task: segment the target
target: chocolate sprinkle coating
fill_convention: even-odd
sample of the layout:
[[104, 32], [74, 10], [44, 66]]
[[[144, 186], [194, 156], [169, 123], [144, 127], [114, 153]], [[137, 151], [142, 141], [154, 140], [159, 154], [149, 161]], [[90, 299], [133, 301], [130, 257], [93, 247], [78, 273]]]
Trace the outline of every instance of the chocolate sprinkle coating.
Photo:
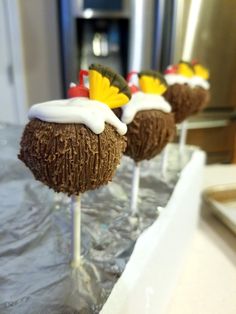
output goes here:
[[[127, 146], [125, 154], [132, 158], [136, 162], [144, 160], [149, 160], [151, 159], [161, 152], [161, 151], [166, 145], [169, 142], [173, 139], [176, 133], [176, 129], [173, 114], [169, 113], [165, 113], [161, 111], [157, 110], [143, 110], [145, 111], [140, 111], [136, 114], [134, 120], [128, 125], [128, 130], [126, 134], [127, 140]], [[121, 115], [121, 109], [119, 108], [114, 110], [114, 111], [119, 118]]]
[[24, 162], [26, 166], [30, 168], [36, 179], [44, 183], [57, 192], [63, 192], [69, 195], [77, 195], [86, 191], [95, 189], [111, 181], [118, 164], [126, 147], [126, 140], [124, 136], [119, 135], [113, 126], [106, 124], [104, 131], [98, 135], [94, 134], [89, 128], [82, 124], [64, 124], [44, 122], [38, 119], [32, 119], [26, 126], [20, 144], [21, 148], [18, 158]]
[[194, 112], [198, 109], [198, 105], [196, 101], [194, 101], [194, 97], [192, 88], [186, 84], [176, 84], [169, 86], [167, 90], [163, 95], [165, 98], [170, 104], [172, 108], [172, 112], [174, 113], [175, 117], [175, 121], [176, 123], [180, 123], [188, 117]]
[[210, 94], [209, 90], [207, 90], [201, 87], [195, 87], [193, 90], [193, 100], [195, 103], [193, 107], [194, 108], [192, 112], [192, 114], [196, 114], [204, 109], [208, 104], [210, 100]]

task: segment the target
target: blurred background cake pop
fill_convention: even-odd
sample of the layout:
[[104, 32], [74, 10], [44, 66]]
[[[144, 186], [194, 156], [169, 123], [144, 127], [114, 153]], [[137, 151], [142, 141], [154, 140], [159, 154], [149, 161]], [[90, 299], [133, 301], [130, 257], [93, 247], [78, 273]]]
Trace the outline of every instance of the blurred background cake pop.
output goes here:
[[208, 104], [210, 100], [210, 95], [209, 70], [202, 65], [196, 61], [192, 61], [192, 63], [194, 71], [194, 75], [190, 80], [190, 84], [193, 89], [195, 99], [196, 98], [195, 102], [199, 105], [194, 107], [197, 109], [191, 113], [193, 114], [197, 113], [205, 108]]
[[169, 66], [165, 72], [165, 78], [167, 82], [168, 87], [164, 95], [165, 98], [170, 104], [175, 117], [175, 122], [180, 123], [186, 119], [189, 115], [196, 110], [195, 103], [193, 102], [193, 98], [192, 89], [190, 84], [190, 80], [194, 74], [194, 70], [192, 65], [188, 62], [180, 61], [180, 63], [176, 65]]
[[199, 112], [206, 106], [209, 101], [209, 81], [208, 83], [209, 74], [208, 70], [201, 65], [195, 62], [191, 63], [183, 61], [181, 61], [176, 65], [169, 66], [165, 72], [165, 78], [168, 84], [168, 88], [164, 96], [168, 100], [172, 107], [172, 110], [175, 115], [175, 119], [176, 123], [180, 123], [190, 116]]
[[[122, 122], [126, 123], [128, 127], [127, 135], [127, 147], [124, 153], [134, 160], [134, 164], [132, 180], [130, 208], [132, 215], [136, 215], [138, 211], [138, 199], [140, 172], [140, 162], [144, 160], [149, 160], [159, 154], [169, 141], [172, 140], [175, 134], [175, 126], [174, 117], [171, 111], [171, 107], [162, 95], [168, 86], [164, 78], [159, 72], [148, 70], [139, 73], [132, 71], [127, 78], [132, 93], [132, 97], [128, 104], [120, 108], [115, 110], [116, 114], [121, 118]], [[139, 86], [138, 87], [131, 83], [131, 77], [134, 75], [138, 76]]]
[[127, 135], [127, 147], [124, 153], [137, 162], [144, 160], [148, 160], [156, 156], [174, 136], [175, 132], [175, 125], [173, 115], [171, 112], [171, 107], [162, 95], [167, 88], [167, 84], [164, 78], [159, 72], [148, 70], [137, 73], [131, 73], [138, 75], [139, 81], [139, 89], [133, 85], [130, 89], [134, 92], [131, 99], [128, 104], [116, 111], [122, 122], [126, 123], [128, 127]]

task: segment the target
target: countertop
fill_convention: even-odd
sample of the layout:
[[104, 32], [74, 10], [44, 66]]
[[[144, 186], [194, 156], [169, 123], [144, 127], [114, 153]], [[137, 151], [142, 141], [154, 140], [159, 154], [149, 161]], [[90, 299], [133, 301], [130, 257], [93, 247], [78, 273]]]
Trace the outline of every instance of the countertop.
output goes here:
[[[180, 277], [168, 309], [167, 314], [235, 314], [236, 308], [236, 236], [203, 205], [200, 220], [188, 254], [186, 258], [182, 275]], [[232, 183], [236, 183], [236, 165], [214, 165], [205, 167], [203, 189], [212, 185]]]

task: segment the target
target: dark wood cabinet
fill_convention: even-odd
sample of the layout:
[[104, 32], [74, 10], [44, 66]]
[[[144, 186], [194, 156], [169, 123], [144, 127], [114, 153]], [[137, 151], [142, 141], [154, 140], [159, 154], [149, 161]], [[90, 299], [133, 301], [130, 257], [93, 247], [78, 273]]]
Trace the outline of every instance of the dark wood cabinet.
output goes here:
[[223, 127], [210, 128], [198, 129], [189, 130], [187, 137], [187, 143], [193, 145], [199, 146], [205, 151], [207, 152], [207, 163], [228, 163], [232, 162], [234, 153], [234, 141], [231, 132], [232, 126], [230, 125]]
[[190, 119], [188, 122], [187, 144], [192, 145], [198, 146], [202, 149], [207, 153], [207, 163], [236, 163], [236, 119], [234, 119], [234, 114], [231, 112], [216, 112], [212, 113], [202, 113], [199, 115]]

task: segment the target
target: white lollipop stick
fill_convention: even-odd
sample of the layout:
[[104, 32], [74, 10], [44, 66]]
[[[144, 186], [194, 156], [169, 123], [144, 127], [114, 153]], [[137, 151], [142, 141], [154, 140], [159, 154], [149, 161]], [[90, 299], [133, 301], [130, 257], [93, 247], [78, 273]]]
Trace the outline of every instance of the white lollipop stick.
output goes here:
[[131, 211], [132, 215], [135, 215], [138, 211], [137, 203], [138, 197], [139, 188], [140, 174], [140, 165], [137, 161], [136, 163], [135, 161], [133, 171], [132, 183], [131, 200]]
[[185, 149], [187, 134], [188, 124], [186, 120], [182, 122], [180, 127], [180, 131], [179, 146], [179, 152], [181, 156], [183, 156]]
[[71, 264], [72, 268], [77, 268], [80, 266], [81, 258], [81, 197], [79, 196], [72, 196], [71, 199], [71, 204], [72, 224], [72, 247], [71, 245], [72, 253], [72, 260]]
[[161, 175], [164, 180], [166, 176], [167, 165], [168, 157], [168, 143], [165, 148], [162, 150], [161, 157]]

